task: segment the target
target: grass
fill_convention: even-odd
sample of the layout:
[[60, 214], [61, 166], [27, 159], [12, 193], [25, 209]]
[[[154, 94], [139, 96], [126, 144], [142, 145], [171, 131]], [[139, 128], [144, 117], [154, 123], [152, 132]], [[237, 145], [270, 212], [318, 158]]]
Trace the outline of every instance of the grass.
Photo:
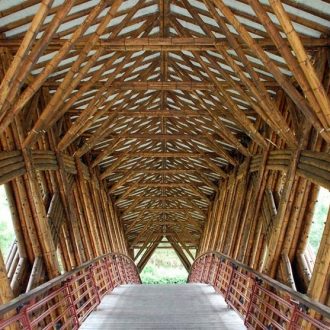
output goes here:
[[4, 259], [6, 259], [9, 252], [11, 246], [15, 239], [15, 235], [12, 223], [11, 213], [9, 207], [4, 186], [0, 184], [0, 249], [2, 253]]
[[173, 249], [156, 249], [154, 253], [140, 275], [143, 284], [173, 284], [186, 283], [187, 278], [188, 274], [186, 270], [183, 266], [181, 262]]
[[309, 235], [309, 239], [308, 241], [312, 248], [316, 256], [319, 247], [327, 216], [330, 204], [330, 191], [326, 189], [322, 188], [319, 190], [318, 200], [315, 207], [313, 221]]

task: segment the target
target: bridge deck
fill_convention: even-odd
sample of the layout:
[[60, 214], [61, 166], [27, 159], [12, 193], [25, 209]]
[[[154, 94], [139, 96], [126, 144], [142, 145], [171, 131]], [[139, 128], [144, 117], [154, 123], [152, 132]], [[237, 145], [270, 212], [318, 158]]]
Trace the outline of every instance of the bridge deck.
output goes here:
[[111, 329], [212, 329], [228, 329], [232, 330], [245, 329], [243, 322], [235, 312], [228, 309], [226, 304], [221, 296], [217, 294], [211, 286], [203, 284], [184, 284], [182, 285], [125, 285], [118, 287], [109, 295], [105, 296], [96, 311], [91, 314], [83, 324], [81, 328], [86, 330]]

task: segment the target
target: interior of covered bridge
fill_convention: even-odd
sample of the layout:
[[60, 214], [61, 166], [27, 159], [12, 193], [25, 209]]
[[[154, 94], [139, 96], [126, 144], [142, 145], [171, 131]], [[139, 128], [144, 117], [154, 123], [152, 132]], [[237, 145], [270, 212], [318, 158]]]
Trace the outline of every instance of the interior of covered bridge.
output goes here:
[[[5, 201], [8, 210], [0, 213], [0, 329], [96, 329], [100, 328], [141, 329], [268, 329], [330, 329], [330, 154], [330, 50], [330, 0], [0, 0], [0, 173], [1, 203]], [[188, 273], [187, 284], [160, 287], [141, 284], [141, 274], [157, 249], [172, 249]], [[12, 228], [13, 238], [7, 235], [2, 223]], [[130, 307], [120, 309], [123, 303], [125, 296]], [[11, 242], [6, 251], [2, 248], [5, 241]]]

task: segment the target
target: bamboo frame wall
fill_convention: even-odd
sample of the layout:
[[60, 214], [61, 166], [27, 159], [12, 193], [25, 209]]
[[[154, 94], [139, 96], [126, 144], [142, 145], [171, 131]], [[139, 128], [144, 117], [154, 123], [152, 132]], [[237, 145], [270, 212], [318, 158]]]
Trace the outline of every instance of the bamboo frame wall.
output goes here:
[[[326, 222], [319, 250], [315, 258], [307, 245], [310, 228], [312, 224], [314, 208], [320, 186], [330, 190], [330, 167], [329, 146], [311, 127], [309, 123], [305, 122], [297, 149], [286, 149], [282, 141], [270, 135], [271, 143], [270, 147], [262, 151], [254, 143], [250, 147], [250, 151], [255, 155], [246, 159], [230, 176], [219, 183], [219, 193], [216, 197], [205, 228], [198, 254], [213, 250], [223, 253], [279, 280], [296, 290], [306, 292], [314, 299], [328, 305], [330, 301], [330, 293], [328, 288], [330, 267], [329, 248], [329, 241], [330, 209]], [[278, 104], [281, 104], [283, 113], [288, 113], [291, 104], [283, 93], [279, 92], [276, 99]], [[325, 66], [321, 66], [318, 71], [326, 84], [329, 80], [329, 73]]]
[[[0, 297], [2, 304], [24, 291], [28, 291], [45, 281], [60, 274], [60, 270], [68, 271], [86, 261], [108, 252], [118, 252], [128, 255], [126, 239], [114, 205], [101, 180], [97, 169], [91, 169], [79, 159], [52, 150], [56, 136], [53, 130], [46, 135], [31, 152], [20, 150], [20, 135], [24, 127], [18, 118], [15, 123], [8, 128], [1, 138], [1, 146], [4, 151], [0, 151], [1, 175], [0, 184], [5, 184], [6, 191], [12, 216], [16, 240], [5, 263], [1, 255], [0, 262], [0, 291], [6, 293]], [[40, 103], [47, 95], [47, 90], [44, 90]]]

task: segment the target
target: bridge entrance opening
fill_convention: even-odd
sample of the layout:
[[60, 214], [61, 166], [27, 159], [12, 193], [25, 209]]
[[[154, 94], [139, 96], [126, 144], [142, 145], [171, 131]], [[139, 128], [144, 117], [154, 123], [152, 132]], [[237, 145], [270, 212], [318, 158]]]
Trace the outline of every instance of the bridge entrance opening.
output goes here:
[[142, 284], [179, 284], [186, 283], [187, 281], [189, 271], [196, 254], [196, 249], [192, 246], [186, 246], [180, 239], [181, 245], [174, 238], [170, 238], [163, 236], [160, 240], [151, 243], [146, 246], [142, 246], [138, 248], [134, 249], [134, 258], [140, 273]]
[[184, 267], [178, 256], [173, 249], [157, 248], [143, 269], [140, 275], [143, 284], [181, 284], [187, 282], [188, 272]]

